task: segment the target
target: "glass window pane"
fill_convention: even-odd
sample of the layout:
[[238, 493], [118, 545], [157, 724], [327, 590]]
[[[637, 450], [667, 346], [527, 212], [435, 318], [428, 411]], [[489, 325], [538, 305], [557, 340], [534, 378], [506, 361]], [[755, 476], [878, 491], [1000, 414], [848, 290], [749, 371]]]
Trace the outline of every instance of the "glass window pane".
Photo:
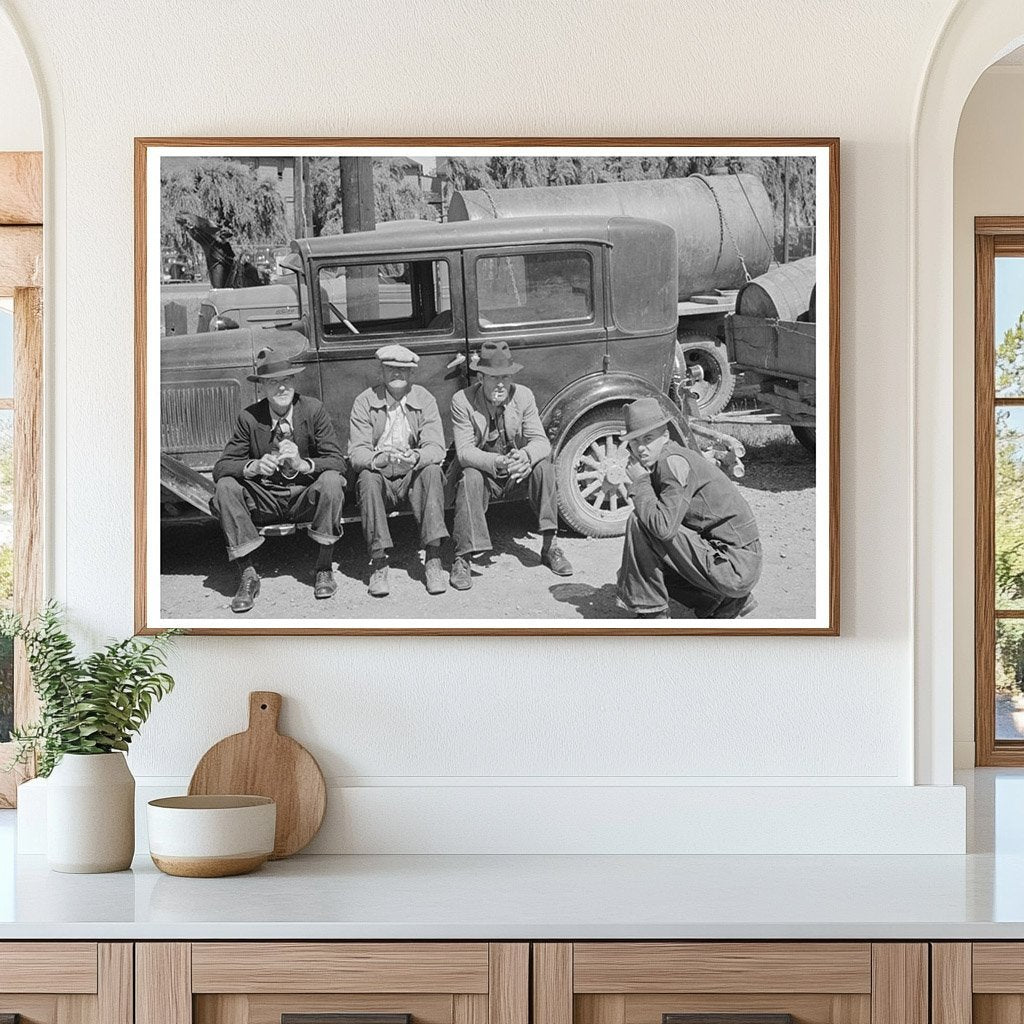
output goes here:
[[324, 266], [318, 272], [324, 335], [330, 338], [346, 339], [366, 335], [424, 333], [450, 333], [452, 326], [448, 263], [443, 260], [419, 260], [390, 263]]
[[997, 257], [995, 261], [995, 385], [997, 397], [1024, 397], [1024, 257]]
[[995, 672], [996, 692], [995, 696], [996, 740], [1024, 740], [1024, 621], [1003, 619], [996, 621], [996, 657]]
[[13, 397], [13, 314], [9, 311], [0, 307], [0, 397]]
[[477, 263], [477, 295], [480, 326], [486, 328], [515, 327], [529, 324], [587, 322], [593, 317], [593, 297], [591, 263], [588, 254], [558, 252], [482, 258]]
[[1024, 408], [997, 408], [995, 431], [995, 609], [1009, 610], [1024, 608]]
[[[10, 607], [13, 599], [13, 413], [9, 410], [0, 410], [0, 607]], [[0, 742], [7, 742], [13, 722], [13, 643], [0, 637]]]

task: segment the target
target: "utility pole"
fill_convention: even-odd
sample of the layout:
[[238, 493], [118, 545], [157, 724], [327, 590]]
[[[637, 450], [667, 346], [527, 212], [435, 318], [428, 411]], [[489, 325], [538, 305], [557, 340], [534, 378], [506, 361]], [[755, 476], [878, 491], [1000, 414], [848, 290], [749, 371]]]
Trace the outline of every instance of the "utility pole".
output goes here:
[[[344, 233], [375, 230], [375, 213], [372, 157], [340, 157], [341, 198]], [[362, 267], [349, 267], [346, 274], [347, 309], [349, 319], [353, 321], [375, 321], [380, 319], [378, 266], [373, 265]]]

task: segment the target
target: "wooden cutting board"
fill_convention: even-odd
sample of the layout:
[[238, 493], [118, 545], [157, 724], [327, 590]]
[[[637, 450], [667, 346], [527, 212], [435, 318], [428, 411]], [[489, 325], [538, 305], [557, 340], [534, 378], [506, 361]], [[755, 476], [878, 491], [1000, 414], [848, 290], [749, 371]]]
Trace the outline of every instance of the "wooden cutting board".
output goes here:
[[312, 840], [321, 826], [326, 806], [326, 789], [322, 772], [312, 755], [295, 740], [278, 732], [278, 722], [282, 704], [281, 694], [258, 690], [249, 694], [249, 724], [247, 730], [227, 737], [216, 744], [201, 758], [192, 776], [188, 791], [189, 795], [234, 794], [260, 795], [274, 799], [277, 805], [275, 844], [271, 859], [281, 859], [300, 851]]

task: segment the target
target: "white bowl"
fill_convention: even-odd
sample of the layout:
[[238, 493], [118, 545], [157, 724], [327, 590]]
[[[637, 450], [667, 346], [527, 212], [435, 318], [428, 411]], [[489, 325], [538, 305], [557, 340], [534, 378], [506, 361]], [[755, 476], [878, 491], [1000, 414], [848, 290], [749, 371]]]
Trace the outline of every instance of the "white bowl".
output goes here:
[[150, 850], [153, 863], [167, 874], [191, 877], [221, 877], [246, 873], [260, 867], [273, 852], [276, 822], [276, 803], [269, 797], [242, 795], [207, 795], [160, 798], [149, 802], [147, 812]]

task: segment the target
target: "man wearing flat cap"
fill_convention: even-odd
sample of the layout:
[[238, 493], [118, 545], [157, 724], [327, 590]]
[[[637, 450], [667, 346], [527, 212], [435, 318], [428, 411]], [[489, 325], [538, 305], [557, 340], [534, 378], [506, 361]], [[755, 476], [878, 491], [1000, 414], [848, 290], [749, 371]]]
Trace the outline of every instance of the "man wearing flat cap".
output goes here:
[[617, 589], [618, 602], [641, 618], [667, 618], [669, 595], [693, 610], [697, 618], [735, 618], [749, 614], [756, 605], [751, 593], [761, 573], [762, 551], [753, 514], [733, 481], [703, 455], [675, 441], [670, 432], [671, 417], [654, 397], [633, 401], [625, 410], [626, 432], [622, 439], [631, 451], [626, 467], [633, 510], [628, 520]]
[[426, 589], [433, 596], [448, 589], [440, 558], [440, 543], [449, 536], [444, 519], [444, 482], [441, 468], [446, 448], [437, 402], [427, 390], [411, 381], [420, 357], [407, 348], [396, 344], [378, 348], [376, 355], [381, 367], [381, 383], [358, 394], [351, 410], [348, 455], [353, 471], [358, 474], [358, 490], [363, 531], [370, 559], [368, 588], [371, 596], [384, 597], [389, 594], [388, 553], [393, 545], [388, 522], [388, 512], [409, 506], [419, 526], [421, 542], [425, 550]]
[[260, 578], [251, 556], [264, 541], [257, 527], [280, 522], [309, 522], [308, 536], [317, 546], [313, 594], [318, 600], [332, 597], [338, 588], [333, 571], [333, 547], [342, 534], [345, 461], [333, 425], [321, 401], [295, 392], [295, 379], [304, 369], [268, 348], [257, 354], [256, 371], [246, 379], [258, 384], [264, 398], [239, 413], [234, 432], [212, 470], [216, 488], [210, 507], [218, 518], [227, 543], [228, 557], [241, 569], [238, 588], [230, 607], [238, 613], [250, 611], [260, 590]]
[[472, 368], [481, 376], [478, 382], [455, 394], [451, 408], [454, 439], [460, 473], [457, 486], [454, 523], [455, 558], [449, 579], [454, 590], [469, 590], [472, 585], [470, 562], [474, 554], [491, 550], [492, 546], [485, 515], [491, 498], [527, 498], [536, 514], [542, 538], [541, 562], [559, 577], [572, 575], [573, 567], [556, 542], [558, 520], [554, 466], [551, 461], [551, 446], [541, 422], [534, 395], [526, 386], [514, 384], [512, 378], [523, 366], [513, 361], [507, 342], [487, 340], [481, 345], [478, 361]]

